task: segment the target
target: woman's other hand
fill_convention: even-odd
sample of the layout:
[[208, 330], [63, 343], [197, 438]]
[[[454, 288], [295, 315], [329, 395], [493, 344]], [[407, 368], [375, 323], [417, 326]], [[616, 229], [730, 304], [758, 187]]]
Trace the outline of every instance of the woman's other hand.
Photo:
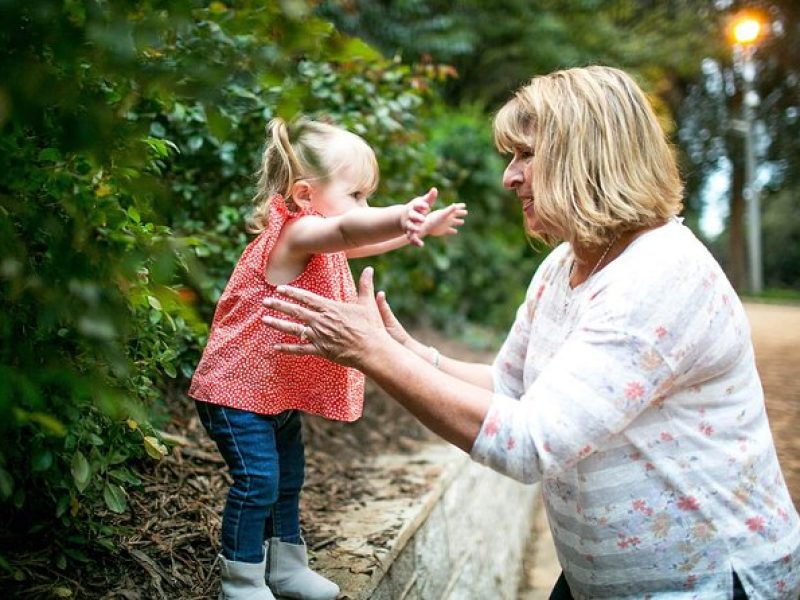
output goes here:
[[347, 366], [359, 368], [370, 354], [372, 344], [379, 343], [382, 336], [389, 337], [374, 296], [373, 269], [368, 267], [362, 272], [359, 282], [358, 299], [356, 303], [338, 302], [299, 288], [288, 286], [278, 286], [278, 292], [295, 302], [282, 301], [276, 298], [267, 298], [262, 302], [267, 307], [300, 321], [296, 322], [266, 316], [261, 319], [269, 326], [308, 341], [300, 344], [279, 344], [274, 347], [279, 351], [300, 355], [318, 355]]
[[390, 307], [384, 291], [379, 291], [376, 297], [377, 306], [385, 328], [391, 337], [404, 346], [408, 346], [412, 338], [397, 319]]

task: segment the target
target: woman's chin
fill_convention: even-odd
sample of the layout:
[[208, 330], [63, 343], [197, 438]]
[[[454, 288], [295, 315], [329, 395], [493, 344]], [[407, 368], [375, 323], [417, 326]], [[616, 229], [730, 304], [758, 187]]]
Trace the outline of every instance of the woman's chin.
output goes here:
[[544, 233], [543, 228], [541, 223], [536, 216], [532, 211], [525, 211], [524, 216], [524, 222], [526, 231], [531, 234], [538, 235]]
[[537, 218], [535, 214], [529, 214], [526, 212], [524, 216], [524, 227], [527, 235], [545, 240], [551, 240], [554, 238], [554, 234]]

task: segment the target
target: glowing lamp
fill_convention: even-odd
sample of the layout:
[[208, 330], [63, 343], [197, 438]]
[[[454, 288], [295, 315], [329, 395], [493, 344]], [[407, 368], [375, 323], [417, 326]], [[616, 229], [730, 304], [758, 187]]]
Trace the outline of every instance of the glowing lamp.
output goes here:
[[761, 34], [763, 26], [759, 20], [750, 16], [746, 16], [739, 19], [733, 24], [732, 30], [734, 40], [739, 44], [746, 46], [755, 43]]

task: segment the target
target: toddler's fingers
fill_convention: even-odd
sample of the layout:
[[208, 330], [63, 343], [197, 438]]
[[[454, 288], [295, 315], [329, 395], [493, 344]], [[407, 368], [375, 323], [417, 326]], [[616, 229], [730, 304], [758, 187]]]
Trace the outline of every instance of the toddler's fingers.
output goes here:
[[436, 201], [438, 197], [438, 188], [433, 187], [425, 194], [424, 198], [426, 202], [429, 207], [433, 205]]
[[420, 238], [416, 232], [410, 232], [406, 234], [410, 244], [415, 246], [420, 247], [424, 246], [424, 242]]
[[414, 204], [414, 210], [421, 214], [425, 215], [431, 212], [431, 207], [429, 203], [423, 199], [420, 199], [420, 202]]

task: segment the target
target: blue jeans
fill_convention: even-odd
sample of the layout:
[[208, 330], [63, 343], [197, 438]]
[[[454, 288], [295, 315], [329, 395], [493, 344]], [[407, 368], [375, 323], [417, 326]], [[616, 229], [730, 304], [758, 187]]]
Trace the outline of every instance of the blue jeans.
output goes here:
[[209, 435], [216, 443], [229, 469], [233, 482], [228, 494], [222, 521], [222, 555], [229, 560], [259, 564], [264, 557], [263, 548], [264, 539], [277, 536], [283, 541], [297, 544], [301, 543], [299, 520], [299, 494], [304, 482], [304, 448], [299, 411], [289, 410], [276, 415], [264, 415], [199, 401], [195, 405], [202, 423]]

